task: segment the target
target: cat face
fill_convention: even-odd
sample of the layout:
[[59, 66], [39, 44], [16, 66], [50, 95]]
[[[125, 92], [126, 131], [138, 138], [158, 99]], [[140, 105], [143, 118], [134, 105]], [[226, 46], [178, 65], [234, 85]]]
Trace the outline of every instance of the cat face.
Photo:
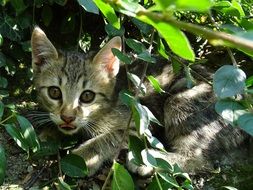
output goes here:
[[58, 127], [61, 132], [68, 134], [73, 134], [82, 128], [84, 129], [94, 122], [110, 109], [112, 103], [112, 99], [115, 83], [115, 76], [117, 75], [119, 68], [119, 60], [112, 54], [111, 49], [114, 48], [121, 49], [121, 41], [120, 37], [115, 37], [108, 42], [94, 57], [80, 53], [68, 52], [62, 53], [56, 50], [56, 49], [48, 39], [45, 34], [40, 28], [36, 27], [33, 32], [31, 41], [32, 49], [32, 60], [34, 76], [34, 84], [37, 91], [39, 101], [42, 107], [47, 111], [48, 111], [51, 119]]

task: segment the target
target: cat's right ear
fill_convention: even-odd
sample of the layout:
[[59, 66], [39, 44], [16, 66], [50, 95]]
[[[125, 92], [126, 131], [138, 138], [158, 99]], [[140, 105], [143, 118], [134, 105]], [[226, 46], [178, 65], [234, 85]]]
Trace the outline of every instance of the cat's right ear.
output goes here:
[[35, 27], [32, 33], [31, 42], [32, 52], [32, 56], [33, 64], [40, 66], [44, 63], [49, 59], [56, 59], [58, 58], [58, 54], [56, 49], [53, 45], [49, 40], [46, 35], [39, 27]]

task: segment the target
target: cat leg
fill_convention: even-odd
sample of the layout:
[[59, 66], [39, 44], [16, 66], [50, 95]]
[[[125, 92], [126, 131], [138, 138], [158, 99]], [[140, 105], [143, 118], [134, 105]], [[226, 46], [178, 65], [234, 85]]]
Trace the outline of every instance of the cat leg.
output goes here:
[[[121, 130], [117, 130], [119, 131], [114, 131], [110, 133], [107, 133], [99, 135], [89, 140], [88, 140], [82, 144], [77, 148], [73, 150], [72, 151], [73, 154], [76, 154], [84, 158], [85, 161], [89, 172], [89, 174], [87, 175], [91, 176], [95, 174], [100, 168], [105, 161], [112, 161], [115, 156], [119, 150], [119, 146], [121, 146], [122, 137], [123, 131]], [[127, 143], [123, 141], [122, 148], [126, 147]]]

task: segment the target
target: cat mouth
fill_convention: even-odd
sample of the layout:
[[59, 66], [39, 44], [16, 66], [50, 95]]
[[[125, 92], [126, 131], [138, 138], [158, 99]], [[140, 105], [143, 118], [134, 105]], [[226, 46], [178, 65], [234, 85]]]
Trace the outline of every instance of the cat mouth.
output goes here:
[[66, 130], [71, 130], [76, 129], [76, 126], [75, 125], [67, 124], [62, 124], [58, 126], [60, 127], [59, 128]]

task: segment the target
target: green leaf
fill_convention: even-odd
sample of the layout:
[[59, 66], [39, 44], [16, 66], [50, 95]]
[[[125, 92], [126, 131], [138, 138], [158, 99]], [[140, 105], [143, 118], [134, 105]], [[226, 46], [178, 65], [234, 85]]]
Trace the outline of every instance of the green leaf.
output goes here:
[[164, 22], [153, 20], [150, 18], [144, 15], [140, 15], [142, 16], [138, 16], [137, 18], [151, 25], [155, 28], [157, 29], [157, 30], [163, 37], [173, 52], [183, 58], [188, 60], [193, 61], [195, 60], [195, 55], [187, 38], [183, 32], [179, 29]]
[[164, 180], [170, 184], [174, 187], [179, 188], [179, 185], [174, 177], [170, 176], [169, 174], [164, 172], [158, 172], [160, 171], [157, 172], [160, 177]]
[[130, 18], [131, 20], [138, 28], [142, 33], [147, 35], [151, 33], [152, 29], [153, 28], [149, 25], [135, 18], [132, 17]]
[[81, 5], [84, 9], [85, 11], [96, 14], [99, 14], [99, 10], [95, 3], [94, 4], [93, 0], [78, 0], [79, 5]]
[[170, 58], [169, 57], [166, 52], [165, 47], [162, 40], [160, 38], [158, 45], [158, 50], [159, 54], [165, 58], [166, 59]]
[[0, 186], [3, 184], [5, 176], [6, 170], [7, 162], [5, 154], [5, 151], [1, 144], [0, 145]]
[[253, 86], [253, 76], [250, 76], [250, 77], [246, 79], [245, 83], [247, 88]]
[[77, 155], [73, 154], [69, 154], [60, 160], [61, 167], [63, 172], [67, 175], [71, 177], [85, 177], [87, 174], [88, 173], [87, 168], [85, 162], [83, 158]]
[[217, 1], [213, 6], [212, 8], [222, 13], [226, 16], [231, 16], [240, 17], [242, 13], [239, 7], [234, 2], [234, 4], [228, 1]]
[[57, 189], [64, 190], [72, 190], [70, 186], [65, 182], [64, 181], [62, 177], [59, 177], [57, 183], [56, 182]]
[[151, 75], [150, 75], [146, 77], [148, 78], [148, 79], [151, 84], [155, 90], [156, 92], [160, 93], [165, 92], [160, 86], [159, 81]]
[[119, 50], [115, 48], [112, 48], [112, 52], [118, 59], [126, 64], [131, 64], [132, 62], [131, 58], [126, 55]]
[[238, 122], [239, 127], [252, 136], [253, 136], [253, 114], [251, 113], [246, 113], [242, 115], [238, 118], [237, 124]]
[[56, 140], [47, 139], [47, 140], [45, 143], [44, 141], [40, 142], [40, 149], [33, 154], [32, 156], [35, 160], [36, 159], [42, 158], [46, 156], [56, 155], [58, 152], [60, 146], [59, 142], [55, 141]]
[[155, 148], [164, 150], [164, 146], [163, 145], [156, 137], [152, 136], [151, 137], [147, 137], [147, 139], [152, 147]]
[[[143, 164], [141, 155], [141, 151], [145, 148], [144, 142], [139, 139], [139, 138], [135, 136], [129, 135], [129, 146], [128, 146], [130, 151], [129, 154], [131, 154], [133, 157], [133, 162], [136, 164]], [[131, 159], [130, 161], [132, 161]]]
[[109, 37], [119, 36], [123, 36], [125, 32], [125, 28], [123, 27], [122, 27], [119, 29], [116, 28], [109, 23], [109, 25], [108, 23], [105, 27], [105, 30], [107, 33]]
[[184, 10], [193, 11], [202, 12], [206, 11], [210, 8], [212, 4], [210, 0], [203, 0], [199, 1], [193, 0], [165, 0], [167, 1], [161, 0], [155, 0], [155, 2], [163, 9], [161, 10], [165, 10], [171, 6], [176, 6], [176, 9], [179, 10]]
[[153, 114], [149, 109], [149, 108], [145, 106], [141, 106], [146, 110], [147, 116], [148, 114], [148, 119], [153, 122], [159, 125], [159, 126], [163, 126]]
[[160, 170], [165, 171], [170, 173], [173, 172], [173, 167], [167, 160], [160, 158], [156, 158], [157, 165], [158, 171]]
[[7, 79], [1, 76], [0, 77], [0, 88], [6, 88], [8, 84], [8, 83]]
[[193, 88], [191, 87], [195, 86], [196, 82], [191, 73], [191, 69], [190, 66], [186, 66], [184, 67], [185, 77], [186, 75], [187, 88]]
[[134, 97], [130, 92], [126, 90], [122, 90], [121, 92], [120, 90], [119, 96], [120, 100], [126, 105], [130, 107], [132, 104], [132, 103], [136, 101]]
[[229, 190], [238, 190], [238, 189], [233, 187], [227, 186], [223, 186], [222, 188]]
[[26, 8], [27, 6], [26, 7], [23, 0], [12, 0], [10, 1], [12, 6], [15, 8], [16, 12], [17, 16], [18, 15], [23, 12]]
[[11, 40], [16, 41], [20, 41], [21, 39], [20, 30], [19, 32], [16, 24], [16, 23], [14, 19], [6, 15], [5, 15], [1, 17], [0, 18], [0, 32], [3, 37], [6, 37], [10, 39]]
[[134, 39], [126, 39], [126, 44], [133, 50], [138, 54], [140, 54], [145, 51], [147, 50], [145, 46], [140, 42]]
[[141, 52], [141, 53], [137, 55], [137, 58], [149, 63], [155, 63], [156, 61], [156, 59], [152, 57], [150, 53], [148, 51], [145, 51]]
[[[170, 190], [174, 187], [173, 186], [162, 179], [157, 177], [158, 178], [154, 177], [153, 177], [152, 181], [148, 186], [147, 190], [166, 190]], [[159, 185], [158, 184], [157, 180], [159, 180], [159, 184], [161, 185], [162, 189], [160, 189]]]
[[43, 6], [43, 7], [41, 15], [43, 22], [45, 25], [45, 26], [49, 26], [49, 25], [51, 22], [53, 17], [53, 13], [51, 7], [49, 6]]
[[38, 139], [33, 127], [29, 121], [25, 118], [23, 116], [19, 116], [18, 114], [17, 119], [18, 120], [21, 130], [21, 132], [24, 138], [33, 152], [37, 152], [35, 151], [39, 150], [40, 146]]
[[[141, 82], [140, 78], [136, 75], [131, 73], [127, 73], [128, 78], [130, 79], [136, 88], [137, 89], [138, 89]], [[140, 89], [143, 95], [144, 94], [146, 93], [146, 88], [144, 84], [142, 83], [140, 87]]]
[[239, 116], [245, 113], [245, 108], [237, 102], [233, 100], [229, 100], [230, 99], [226, 100], [219, 100], [215, 105], [215, 109], [218, 114], [226, 121], [232, 125], [236, 125], [236, 123], [238, 119]]
[[146, 166], [156, 167], [158, 166], [156, 160], [156, 158], [152, 155], [148, 149], [145, 149], [141, 151], [142, 158], [143, 162]]
[[245, 88], [245, 82], [246, 76], [244, 72], [240, 69], [231, 65], [224, 65], [215, 72], [213, 82], [213, 86], [215, 94], [220, 98], [223, 98], [235, 96], [235, 95], [243, 93]]
[[111, 5], [104, 2], [101, 0], [93, 0], [94, 2], [103, 14], [108, 20], [110, 24], [114, 26], [115, 28], [120, 29], [120, 23], [118, 18], [116, 14], [115, 13], [114, 9], [110, 6]]
[[136, 101], [135, 103], [134, 101], [134, 107], [136, 110], [137, 111], [139, 120], [137, 123], [138, 124], [139, 121], [139, 125], [138, 127], [137, 125], [137, 128], [139, 132], [140, 135], [143, 135], [148, 128], [148, 127], [150, 123], [149, 115], [148, 114], [146, 110], [140, 103]]
[[114, 175], [113, 173], [112, 186], [112, 190], [134, 190], [134, 183], [131, 176], [125, 168], [116, 162], [114, 162], [113, 167]]
[[11, 137], [12, 137], [19, 147], [21, 147], [24, 151], [29, 152], [29, 147], [28, 143], [22, 134], [20, 129], [19, 129], [12, 124], [4, 124], [6, 130]]
[[4, 103], [3, 105], [2, 101], [0, 101], [0, 120], [1, 122], [4, 111]]

